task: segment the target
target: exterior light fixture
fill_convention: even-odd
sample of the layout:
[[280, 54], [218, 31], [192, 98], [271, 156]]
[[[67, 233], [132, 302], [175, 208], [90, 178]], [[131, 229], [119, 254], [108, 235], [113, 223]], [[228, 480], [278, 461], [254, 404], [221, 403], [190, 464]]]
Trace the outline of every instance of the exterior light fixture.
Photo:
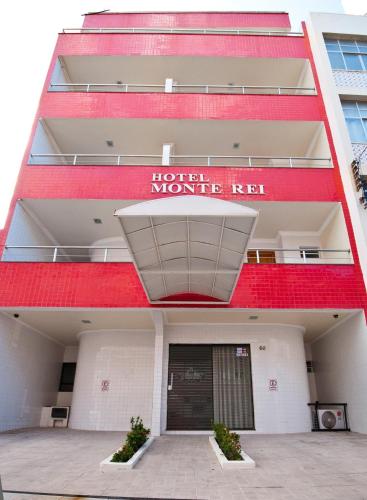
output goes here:
[[240, 145], [240, 143], [236, 142], [234, 143], [233, 144], [233, 149], [238, 149]]
[[98, 218], [93, 218], [94, 223], [97, 224], [102, 224], [102, 219]]
[[113, 147], [114, 145], [114, 144], [113, 140], [106, 140], [106, 143], [108, 147]]
[[339, 314], [334, 314], [333, 317], [334, 319], [338, 319], [339, 318]]
[[258, 316], [256, 315], [252, 315], [254, 316], [249, 316], [249, 319], [252, 320], [257, 320], [258, 318]]
[[84, 319], [80, 321], [83, 323], [86, 324], [91, 324], [91, 321], [89, 320]]
[[14, 313], [16, 314], [13, 314], [14, 319], [15, 318], [19, 318], [19, 314], [18, 313]]

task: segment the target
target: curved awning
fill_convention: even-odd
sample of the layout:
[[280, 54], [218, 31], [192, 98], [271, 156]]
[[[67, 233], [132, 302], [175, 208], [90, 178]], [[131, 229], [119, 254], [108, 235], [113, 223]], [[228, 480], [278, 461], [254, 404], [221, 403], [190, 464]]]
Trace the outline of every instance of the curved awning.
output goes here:
[[[114, 213], [119, 218], [125, 238], [141, 280], [150, 302], [155, 303], [162, 303], [166, 297], [185, 294], [211, 297], [226, 303], [230, 301], [243, 261], [258, 213], [252, 209], [235, 203], [207, 197], [191, 195], [157, 199], [139, 203], [118, 210]], [[203, 302], [196, 298], [192, 302]]]

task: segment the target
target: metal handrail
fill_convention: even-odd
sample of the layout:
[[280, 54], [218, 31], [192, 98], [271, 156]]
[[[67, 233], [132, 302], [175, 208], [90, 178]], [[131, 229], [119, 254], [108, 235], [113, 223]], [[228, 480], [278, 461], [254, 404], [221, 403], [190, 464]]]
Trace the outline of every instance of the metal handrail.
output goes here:
[[169, 28], [125, 27], [127, 28], [119, 27], [111, 28], [113, 27], [88, 28], [84, 27], [82, 28], [64, 28], [61, 33], [68, 34], [98, 34], [102, 33], [119, 34], [129, 33], [174, 34], [218, 34], [241, 35], [270, 36], [279, 36], [302, 37], [304, 36], [303, 32], [291, 32], [275, 30], [264, 31], [260, 30], [255, 30], [232, 28]]
[[[273, 86], [233, 85], [206, 84], [173, 84], [172, 88], [173, 92], [166, 93], [175, 93], [173, 89], [195, 89], [195, 93], [210, 93], [211, 90], [217, 90], [222, 89], [229, 91], [234, 94], [253, 94], [258, 93], [282, 95], [316, 95], [316, 91], [315, 87], [285, 86]], [[159, 84], [116, 83], [71, 83], [50, 83], [50, 90], [55, 88], [63, 90], [65, 88], [73, 90], [74, 88], [79, 89], [86, 89], [82, 91], [89, 92], [97, 91], [100, 89], [107, 92], [111, 89], [111, 91], [117, 90], [121, 92], [133, 92], [137, 89], [162, 89], [163, 93], [165, 90], [165, 85]], [[198, 92], [200, 88], [203, 92]], [[297, 91], [293, 93], [287, 91]]]
[[[103, 257], [100, 261], [94, 260], [92, 262], [108, 262], [109, 252], [119, 250], [127, 250], [127, 246], [105, 247], [107, 246], [88, 246], [82, 245], [78, 246], [64, 245], [59, 245], [55, 246], [49, 245], [3, 245], [5, 252], [3, 256], [3, 261], [16, 261], [20, 262], [23, 261], [18, 258], [23, 256], [18, 254], [8, 257], [6, 251], [13, 250], [49, 250], [50, 252], [44, 255], [34, 255], [32, 262], [73, 262], [74, 259], [85, 259], [83, 260], [74, 260], [76, 262], [90, 262], [90, 257], [87, 252], [78, 254], [72, 253], [68, 253], [67, 250], [102, 250]], [[336, 254], [338, 255], [330, 258], [334, 263], [338, 260], [344, 263], [351, 263], [351, 249], [339, 249], [306, 247], [300, 248], [249, 248], [246, 252], [255, 252], [256, 258], [256, 263], [267, 263], [261, 261], [261, 252], [287, 253], [292, 252], [296, 253], [300, 256], [296, 262], [294, 257], [289, 257], [293, 264], [298, 262], [320, 264], [320, 261], [329, 259], [323, 254]], [[307, 252], [318, 253], [318, 258], [308, 257]], [[284, 261], [282, 262], [276, 262], [277, 264], [288, 263]], [[342, 257], [337, 257], [341, 254], [345, 255]], [[125, 262], [125, 259], [119, 262]]]
[[[319, 260], [328, 259], [322, 255], [325, 253], [340, 254], [348, 254], [343, 257], [331, 257], [333, 261], [337, 259], [344, 261], [346, 258], [351, 259], [351, 250], [321, 248], [311, 247], [303, 247], [301, 248], [248, 248], [248, 252], [250, 251], [255, 252], [256, 260], [257, 264], [261, 263], [261, 257], [260, 252], [266, 252], [283, 253], [294, 252], [298, 254], [301, 261], [305, 263], [309, 263], [311, 262], [317, 264]], [[309, 257], [307, 252], [312, 252], [315, 256], [317, 253], [317, 257]], [[285, 257], [290, 259], [294, 262], [294, 257]], [[277, 262], [278, 265], [283, 262]]]
[[[297, 157], [299, 156], [289, 157], [255, 156], [239, 155], [172, 155], [170, 158], [171, 166], [187, 164], [199, 166], [222, 166], [255, 167], [300, 168], [310, 168], [310, 163], [318, 163], [317, 168], [327, 168], [331, 167], [331, 158], [319, 157]], [[49, 162], [37, 163], [37, 159], [41, 161], [43, 159], [54, 159], [58, 161], [57, 165], [102, 165], [122, 166], [125, 165], [136, 165], [136, 163], [131, 163], [131, 158], [142, 159], [153, 159], [160, 160], [154, 163], [150, 162], [146, 163], [138, 163], [139, 166], [162, 165], [162, 155], [142, 154], [126, 154], [72, 153], [68, 154], [54, 153], [30, 153], [30, 163], [35, 164], [48, 165], [56, 162]], [[110, 160], [106, 162], [101, 162], [101, 159]], [[236, 159], [237, 163], [231, 161]], [[185, 161], [180, 163], [180, 159]]]

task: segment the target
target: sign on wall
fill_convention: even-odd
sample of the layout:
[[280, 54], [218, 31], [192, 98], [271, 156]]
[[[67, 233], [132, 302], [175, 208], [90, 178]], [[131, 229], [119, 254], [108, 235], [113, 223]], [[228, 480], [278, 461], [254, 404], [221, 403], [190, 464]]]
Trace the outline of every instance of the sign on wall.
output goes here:
[[278, 389], [278, 383], [277, 379], [269, 379], [269, 391], [277, 391]]
[[213, 183], [206, 174], [200, 173], [153, 173], [151, 181], [151, 192], [157, 194], [191, 194], [196, 195], [223, 194], [225, 187], [229, 189], [231, 194], [238, 195], [265, 195], [265, 188], [264, 184], [243, 183], [239, 184], [232, 184], [225, 186], [220, 183]]
[[109, 391], [110, 385], [110, 381], [108, 380], [102, 380], [101, 383], [101, 391], [104, 392]]

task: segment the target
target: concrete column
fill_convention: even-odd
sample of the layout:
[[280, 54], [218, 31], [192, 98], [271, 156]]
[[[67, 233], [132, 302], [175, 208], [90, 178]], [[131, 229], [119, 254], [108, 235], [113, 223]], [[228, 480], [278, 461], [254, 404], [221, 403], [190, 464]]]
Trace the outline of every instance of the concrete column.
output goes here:
[[172, 93], [173, 91], [173, 79], [171, 78], [166, 78], [165, 83], [165, 93]]
[[171, 165], [171, 156], [173, 153], [174, 144], [163, 144], [162, 153], [162, 165], [167, 166]]
[[162, 392], [163, 362], [164, 331], [164, 327], [163, 312], [159, 310], [156, 310], [151, 312], [155, 328], [155, 342], [154, 361], [153, 390], [152, 413], [152, 417], [151, 432], [152, 436], [159, 436], [161, 432], [161, 414]]

